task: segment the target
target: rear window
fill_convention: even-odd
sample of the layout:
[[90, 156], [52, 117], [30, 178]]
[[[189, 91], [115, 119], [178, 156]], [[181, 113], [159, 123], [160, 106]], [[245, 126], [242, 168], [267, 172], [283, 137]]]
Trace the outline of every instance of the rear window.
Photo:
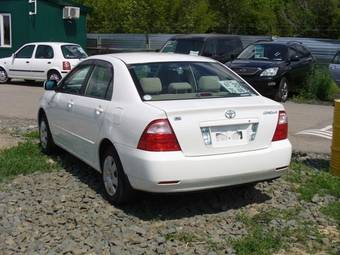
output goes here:
[[62, 53], [65, 59], [77, 59], [86, 58], [88, 57], [84, 50], [78, 45], [64, 45], [62, 46], [61, 47]]
[[164, 47], [162, 51], [163, 52], [168, 52], [185, 54], [198, 55], [202, 52], [204, 41], [200, 40], [181, 39], [179, 40], [169, 40]]
[[217, 98], [230, 97], [240, 97], [257, 95], [257, 93], [248, 85], [222, 65], [218, 63], [198, 62], [165, 62], [163, 63], [157, 63], [135, 64], [129, 65], [129, 69], [138, 90], [143, 100], [150, 101], [174, 100], [185, 99]]

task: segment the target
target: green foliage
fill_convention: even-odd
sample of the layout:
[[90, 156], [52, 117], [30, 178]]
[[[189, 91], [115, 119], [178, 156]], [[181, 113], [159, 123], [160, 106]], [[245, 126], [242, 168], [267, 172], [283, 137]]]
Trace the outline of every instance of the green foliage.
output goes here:
[[266, 255], [273, 254], [273, 252], [278, 251], [283, 245], [283, 241], [281, 237], [281, 233], [273, 230], [267, 231], [260, 225], [254, 225], [251, 230], [250, 234], [241, 239], [234, 242], [233, 245], [234, 248], [239, 255]]
[[[260, 212], [252, 217], [250, 217], [245, 213], [237, 215], [237, 219], [245, 224], [247, 228], [248, 234], [240, 239], [230, 240], [237, 254], [248, 254], [265, 255], [273, 254], [280, 250], [289, 248], [289, 242], [293, 240], [301, 245], [305, 246], [305, 249], [315, 252], [314, 247], [308, 247], [309, 236], [313, 236], [318, 243], [321, 243], [322, 236], [315, 225], [311, 222], [307, 221], [299, 215], [302, 208], [298, 207], [285, 209], [268, 209]], [[291, 221], [295, 222], [294, 226], [289, 226], [285, 224], [279, 224], [275, 226], [272, 223], [273, 220], [277, 222], [278, 221], [286, 222]]]
[[335, 202], [331, 203], [330, 204], [322, 208], [321, 207], [321, 212], [330, 217], [336, 220], [337, 223], [339, 228], [340, 228], [340, 201]]
[[331, 175], [328, 171], [315, 171], [310, 167], [300, 162], [293, 162], [291, 165], [292, 172], [291, 172], [289, 177], [287, 177], [289, 180], [298, 184], [297, 190], [303, 200], [311, 201], [314, 195], [318, 194], [322, 196], [328, 194], [340, 198], [340, 177], [335, 176]]
[[305, 36], [335, 38], [340, 38], [340, 5], [339, 0], [314, 0], [306, 1], [284, 0], [210, 0], [174, 0], [170, 1], [156, 0], [76, 0], [92, 8], [88, 21], [89, 32], [106, 33], [200, 33], [213, 32], [239, 34], [279, 35], [292, 36]]
[[303, 89], [299, 91], [299, 92], [295, 99], [302, 100], [311, 100], [332, 101], [335, 96], [339, 91], [339, 89], [332, 78], [329, 71], [327, 67], [321, 66], [316, 66], [312, 72], [309, 76]]
[[30, 139], [25, 142], [18, 145], [18, 146], [7, 149], [0, 151], [0, 182], [8, 178], [10, 178], [20, 174], [26, 175], [38, 171], [42, 171], [44, 172], [54, 170], [59, 168], [58, 164], [52, 160], [50, 160], [46, 155], [42, 154], [38, 144], [31, 139]]

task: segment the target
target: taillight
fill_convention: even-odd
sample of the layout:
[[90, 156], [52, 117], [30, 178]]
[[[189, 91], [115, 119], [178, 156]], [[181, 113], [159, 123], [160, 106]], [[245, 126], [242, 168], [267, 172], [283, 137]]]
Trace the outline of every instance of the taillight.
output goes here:
[[166, 119], [158, 119], [151, 122], [145, 129], [139, 141], [137, 148], [141, 150], [150, 151], [180, 151], [181, 149], [174, 132], [168, 120]]
[[71, 66], [70, 62], [66, 61], [61, 62], [63, 63], [63, 70], [71, 70]]
[[272, 141], [277, 141], [287, 139], [288, 135], [288, 117], [285, 111], [279, 111], [278, 121], [274, 135]]

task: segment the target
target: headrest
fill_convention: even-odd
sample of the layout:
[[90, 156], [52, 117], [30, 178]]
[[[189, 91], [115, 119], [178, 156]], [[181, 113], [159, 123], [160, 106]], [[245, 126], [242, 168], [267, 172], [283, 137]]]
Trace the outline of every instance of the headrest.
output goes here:
[[175, 83], [170, 83], [168, 87], [168, 92], [170, 93], [174, 93], [190, 91], [192, 90], [192, 86], [187, 82], [173, 82]]
[[159, 94], [162, 90], [162, 85], [160, 79], [156, 77], [152, 78], [142, 78], [139, 80], [145, 94]]
[[211, 91], [215, 92], [220, 91], [220, 85], [218, 76], [201, 76], [199, 80], [198, 85], [200, 91]]

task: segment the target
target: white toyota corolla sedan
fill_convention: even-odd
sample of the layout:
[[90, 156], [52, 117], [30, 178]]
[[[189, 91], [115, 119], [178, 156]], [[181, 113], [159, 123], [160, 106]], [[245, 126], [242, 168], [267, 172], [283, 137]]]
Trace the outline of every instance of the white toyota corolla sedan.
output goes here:
[[260, 95], [241, 78], [225, 66], [211, 59], [195, 56], [155, 53], [125, 53], [90, 57], [78, 65], [58, 84], [52, 80], [45, 82], [46, 91], [41, 100], [38, 115], [41, 145], [44, 152], [51, 153], [56, 145], [71, 153], [102, 173], [103, 184], [109, 200], [114, 203], [126, 202], [136, 190], [155, 192], [178, 192], [200, 190], [255, 182], [277, 178], [287, 171], [291, 157], [291, 144], [287, 138], [288, 126], [288, 117], [282, 105]]

